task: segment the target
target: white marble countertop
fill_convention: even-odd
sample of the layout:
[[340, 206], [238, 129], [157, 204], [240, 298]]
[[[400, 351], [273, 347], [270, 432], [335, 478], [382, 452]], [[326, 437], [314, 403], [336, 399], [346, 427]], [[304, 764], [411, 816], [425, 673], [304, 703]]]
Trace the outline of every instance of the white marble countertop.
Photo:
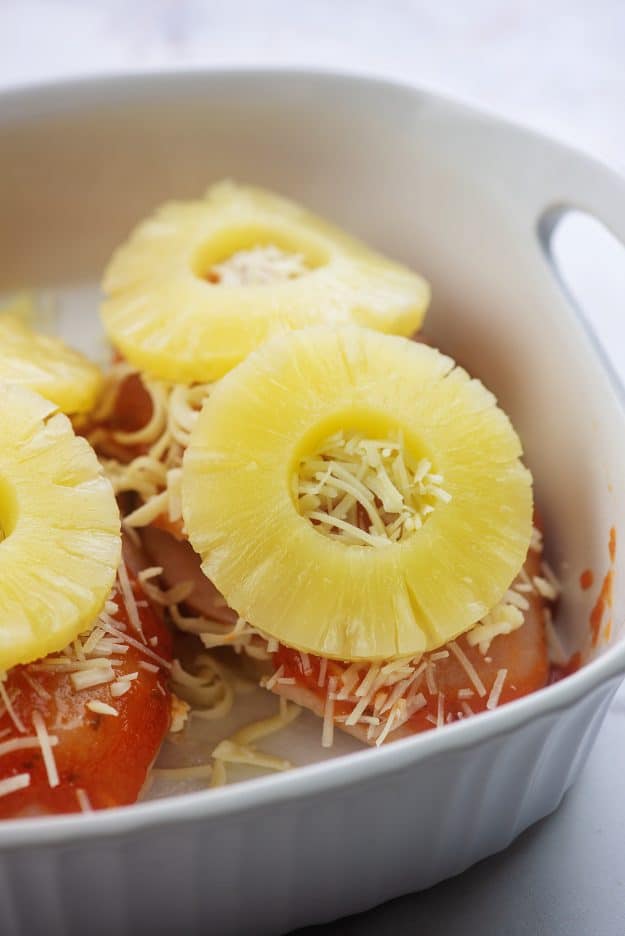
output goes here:
[[[588, 151], [625, 173], [625, 4], [620, 0], [446, 0], [263, 0], [133, 0], [0, 0], [0, 88], [78, 74], [233, 65], [311, 65], [378, 74], [421, 84], [533, 126]], [[625, 931], [625, 812], [620, 781], [625, 772], [625, 746], [622, 742], [625, 689], [620, 689], [580, 781], [556, 814], [532, 829], [503, 854], [426, 893], [403, 898], [367, 914], [326, 927], [323, 932], [349, 934], [426, 932], [451, 936], [469, 931], [510, 936], [589, 936], [621, 936]], [[625, 303], [625, 253], [596, 233], [570, 228], [560, 245], [575, 273], [577, 291], [625, 380], [625, 331], [620, 319]]]

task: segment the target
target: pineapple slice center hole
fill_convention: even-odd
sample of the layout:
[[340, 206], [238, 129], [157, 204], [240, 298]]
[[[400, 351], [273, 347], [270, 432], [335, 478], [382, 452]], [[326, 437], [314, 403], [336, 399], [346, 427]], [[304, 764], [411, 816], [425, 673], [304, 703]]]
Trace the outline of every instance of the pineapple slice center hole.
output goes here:
[[329, 259], [327, 252], [313, 240], [276, 229], [252, 227], [222, 232], [198, 251], [193, 264], [193, 270], [197, 276], [211, 284], [224, 287], [271, 286], [297, 279], [326, 264]]
[[0, 476], [0, 544], [8, 538], [14, 530], [17, 520], [17, 500], [15, 491], [12, 485]]
[[383, 547], [406, 540], [425, 524], [438, 505], [450, 502], [451, 496], [445, 489], [443, 476], [436, 472], [428, 458], [415, 458], [406, 447], [401, 431], [392, 432], [385, 438], [370, 438], [360, 431], [348, 432], [341, 430], [328, 437], [312, 452], [301, 457], [293, 485], [293, 494], [299, 513], [310, 521], [321, 535], [342, 540], [345, 544], [373, 547]]

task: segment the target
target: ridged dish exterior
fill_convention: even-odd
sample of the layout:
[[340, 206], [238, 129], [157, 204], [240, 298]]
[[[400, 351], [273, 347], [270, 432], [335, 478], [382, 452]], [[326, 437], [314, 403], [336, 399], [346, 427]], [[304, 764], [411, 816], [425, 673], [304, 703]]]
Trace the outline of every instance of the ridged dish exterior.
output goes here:
[[188, 936], [285, 933], [298, 926], [318, 923], [365, 909], [402, 894], [431, 886], [506, 846], [527, 827], [556, 808], [582, 767], [619, 681], [613, 679], [568, 708], [537, 717], [513, 731], [420, 761], [416, 747], [414, 763], [396, 772], [347, 785], [328, 794], [312, 795], [221, 817], [195, 820], [81, 843], [14, 850], [0, 854], [0, 931], [3, 936], [135, 936], [179, 933]]

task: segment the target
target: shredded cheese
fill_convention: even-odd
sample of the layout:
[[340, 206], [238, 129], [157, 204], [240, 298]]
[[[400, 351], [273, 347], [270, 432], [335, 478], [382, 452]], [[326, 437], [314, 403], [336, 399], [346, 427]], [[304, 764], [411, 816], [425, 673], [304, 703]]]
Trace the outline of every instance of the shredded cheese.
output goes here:
[[91, 700], [86, 703], [86, 708], [95, 713], [98, 714], [116, 717], [119, 717], [119, 711], [109, 704], [99, 700]]
[[31, 777], [29, 773], [21, 773], [5, 779], [0, 780], [0, 797], [2, 797], [26, 788], [31, 784]]
[[491, 710], [497, 707], [504, 684], [507, 676], [508, 670], [504, 668], [498, 670], [486, 705], [487, 709]]
[[326, 696], [323, 718], [322, 737], [321, 745], [327, 748], [332, 746], [333, 742], [334, 716], [334, 706], [336, 695], [336, 686], [337, 682], [336, 677], [332, 676], [328, 682], [328, 690]]
[[368, 439], [360, 433], [337, 432], [322, 443], [316, 451], [301, 459], [293, 485], [295, 497], [300, 513], [312, 522], [320, 532], [331, 537], [340, 537], [345, 543], [381, 547], [403, 540], [421, 527], [437, 505], [449, 503], [451, 496], [442, 486], [443, 477], [432, 472], [432, 465], [425, 459], [416, 461], [408, 450], [400, 433], [385, 439]]
[[172, 692], [170, 699], [170, 716], [171, 720], [169, 729], [172, 734], [181, 732], [184, 728], [187, 722], [191, 706]]
[[475, 693], [473, 689], [466, 687], [468, 688], [462, 688], [458, 690], [457, 695], [458, 699], [467, 699], [473, 697]]
[[[0, 742], [0, 758], [19, 750], [41, 747], [39, 738], [36, 734], [35, 736], [28, 736], [12, 739], [4, 742]], [[59, 740], [57, 736], [49, 736], [49, 743], [52, 748], [57, 745]]]
[[147, 643], [136, 604], [136, 600], [129, 579], [125, 563], [122, 558], [118, 571], [117, 577], [128, 615], [131, 625], [135, 631], [140, 637], [143, 643]]
[[171, 665], [147, 646], [136, 640], [134, 638], [120, 630], [113, 624], [111, 620], [102, 615], [100, 619], [105, 630], [117, 637], [120, 641], [125, 642], [132, 646], [150, 659], [155, 661], [158, 665], [168, 670], [171, 670]]
[[266, 689], [271, 690], [274, 688], [280, 678], [281, 678], [284, 671], [284, 666], [280, 665], [276, 671], [268, 678], [264, 685]]
[[44, 720], [39, 711], [35, 710], [32, 716], [32, 722], [40, 747], [47, 775], [49, 785], [52, 789], [59, 785], [60, 781], [52, 748], [53, 746], [45, 724]]
[[234, 700], [235, 681], [229, 671], [212, 657], [206, 654], [200, 654], [195, 661], [197, 672], [192, 673], [184, 669], [178, 660], [174, 660], [172, 667], [172, 685], [176, 695], [191, 707], [190, 715], [207, 720], [215, 720], [225, 717], [231, 710]]
[[110, 687], [110, 693], [113, 698], [118, 698], [122, 696], [128, 692], [131, 688], [131, 682], [126, 679], [117, 679]]
[[[201, 407], [211, 390], [211, 384], [190, 385], [167, 383], [155, 380], [134, 370], [124, 361], [111, 367], [99, 405], [84, 426], [84, 434], [99, 454], [105, 471], [116, 493], [133, 492], [138, 496], [141, 505], [124, 518], [124, 529], [129, 530], [148, 525], [162, 515], [172, 523], [182, 525], [180, 488], [182, 457]], [[151, 404], [151, 415], [145, 425], [132, 432], [111, 431], [108, 425], [126, 381], [131, 379], [140, 380]]]
[[439, 691], [437, 695], [437, 708], [436, 727], [442, 727], [444, 723], [444, 706], [445, 698], [443, 693]]
[[236, 743], [248, 746], [253, 743], [278, 731], [285, 727], [301, 715], [302, 709], [296, 705], [286, 703], [286, 700], [280, 700], [286, 704], [280, 706], [278, 715], [252, 723], [239, 730], [229, 739]]
[[521, 627], [525, 620], [523, 612], [516, 604], [505, 601], [495, 607], [483, 618], [481, 622], [470, 630], [466, 636], [468, 643], [472, 646], [478, 646], [480, 651], [483, 655], [487, 654], [491, 643], [497, 636], [509, 634]]
[[77, 691], [95, 687], [99, 685], [104, 685], [111, 682], [115, 679], [115, 672], [110, 665], [106, 669], [98, 666], [85, 670], [80, 670], [71, 674], [70, 678], [74, 688]]
[[383, 729], [376, 739], [376, 746], [381, 746], [387, 738], [390, 733], [398, 728], [402, 719], [402, 716], [405, 712], [405, 703], [402, 704], [403, 700], [399, 700], [393, 707]]
[[0, 697], [10, 718], [18, 732], [22, 734], [26, 734], [26, 729], [21, 719], [13, 707], [11, 699], [10, 699], [4, 684], [6, 680], [7, 676], [5, 672], [0, 672]]
[[544, 598], [550, 601], [555, 601], [559, 594], [558, 590], [551, 581], [541, 576], [533, 576], [533, 582], [539, 594]]
[[228, 288], [244, 286], [263, 286], [299, 278], [309, 270], [302, 254], [285, 252], [274, 244], [256, 246], [249, 249], [237, 251], [222, 262], [211, 267], [207, 274], [209, 282]]
[[[189, 581], [178, 582], [172, 588], [164, 590], [154, 583], [153, 579], [163, 574], [163, 567], [151, 567], [143, 570], [138, 574], [138, 579], [149, 598], [157, 604], [167, 607], [183, 602], [190, 596], [194, 589], [193, 583]], [[158, 637], [153, 637], [148, 641], [151, 646], [157, 645]]]
[[455, 641], [451, 641], [448, 645], [451, 651], [464, 669], [469, 679], [475, 688], [480, 697], [486, 696], [486, 689], [475, 668], [466, 655]]
[[289, 770], [293, 766], [288, 760], [265, 753], [251, 747], [239, 744], [229, 740], [224, 740], [217, 745], [212, 754], [215, 759], [231, 763], [237, 763], [279, 771]]
[[26, 669], [23, 669], [21, 673], [22, 677], [27, 682], [40, 698], [45, 699], [50, 699], [51, 695], [41, 684], [35, 677], [28, 673]]
[[210, 784], [211, 788], [217, 788], [226, 785], [227, 781], [227, 773], [224, 761], [223, 760], [215, 759], [213, 770], [213, 773]]
[[571, 655], [566, 649], [553, 623], [553, 617], [550, 609], [546, 606], [543, 612], [548, 648], [549, 659], [554, 665], [565, 666]]
[[76, 798], [79, 806], [82, 812], [91, 812], [93, 808], [87, 793], [83, 788], [77, 788], [75, 791]]
[[425, 675], [427, 688], [430, 695], [437, 695], [437, 687], [435, 675], [435, 667], [431, 659], [426, 663]]

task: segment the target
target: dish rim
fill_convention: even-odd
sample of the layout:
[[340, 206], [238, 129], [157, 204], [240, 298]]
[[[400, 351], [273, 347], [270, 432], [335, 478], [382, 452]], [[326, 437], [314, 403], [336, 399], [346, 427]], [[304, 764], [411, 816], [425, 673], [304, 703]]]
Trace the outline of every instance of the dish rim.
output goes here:
[[[402, 770], [443, 753], [459, 751], [513, 732], [519, 727], [569, 707], [625, 673], [625, 636], [575, 673], [562, 680], [490, 712], [446, 726], [444, 731], [434, 731], [399, 740], [378, 749], [366, 749], [297, 768], [286, 773], [253, 779], [226, 787], [199, 791], [97, 812], [10, 820], [0, 822], [0, 853], [34, 845], [75, 844], [90, 839], [105, 839], [167, 827], [175, 824], [219, 818], [269, 805], [377, 779]], [[250, 82], [288, 78], [349, 86], [361, 93], [367, 89], [416, 96], [474, 120], [504, 128], [592, 163], [598, 171], [613, 173], [612, 168], [581, 151], [531, 128], [419, 85], [355, 71], [308, 67], [231, 66], [177, 70], [136, 71], [73, 77], [24, 84], [0, 90], [0, 127], [13, 109], [23, 117], [26, 105], [40, 104], [37, 120], [50, 114], [49, 100], [61, 96], [67, 103], [60, 111], [71, 110], [73, 101], [82, 93], [115, 103], [115, 94], [133, 83], [135, 92], [153, 94], [158, 86], [243, 78]], [[602, 348], [586, 330], [585, 339], [592, 348], [597, 364], [612, 377], [621, 414], [625, 420], [625, 395]], [[573, 318], [580, 317], [571, 302], [564, 296]]]

